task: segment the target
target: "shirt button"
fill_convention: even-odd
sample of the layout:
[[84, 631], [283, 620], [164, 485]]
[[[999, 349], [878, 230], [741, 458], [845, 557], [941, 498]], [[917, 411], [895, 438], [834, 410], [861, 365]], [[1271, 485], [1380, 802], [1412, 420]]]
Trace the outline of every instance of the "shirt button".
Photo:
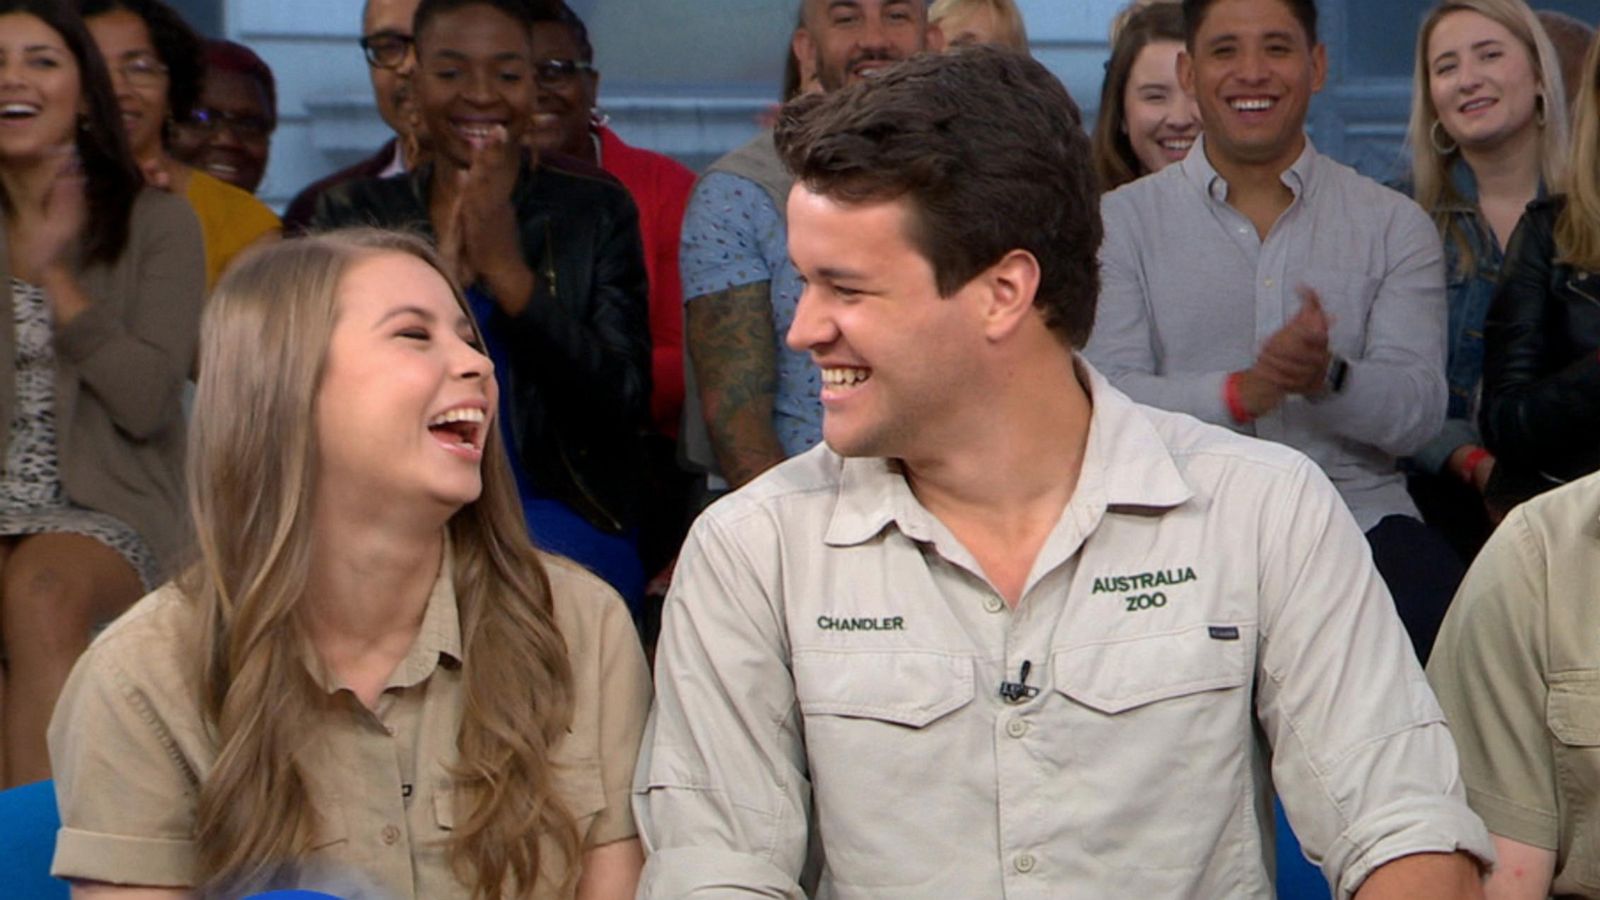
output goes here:
[[990, 613], [999, 613], [1004, 607], [1004, 603], [998, 596], [990, 595], [984, 599], [984, 609]]
[[1246, 226], [1239, 226], [1238, 230], [1240, 234], [1248, 234], [1250, 229]]
[[1006, 724], [1006, 731], [1009, 736], [1015, 738], [1020, 738], [1026, 734], [1029, 729], [1027, 721], [1021, 718], [1013, 718]]
[[1266, 278], [1264, 283], [1267, 288], [1270, 288], [1274, 286], [1274, 279], [1270, 278]]
[[1025, 874], [1030, 872], [1034, 869], [1036, 862], [1035, 857], [1028, 853], [1024, 853], [1017, 856], [1014, 861], [1014, 866], [1017, 872]]
[[392, 824], [386, 826], [382, 829], [381, 836], [383, 842], [387, 845], [392, 845], [396, 843], [400, 836], [400, 832], [398, 828]]

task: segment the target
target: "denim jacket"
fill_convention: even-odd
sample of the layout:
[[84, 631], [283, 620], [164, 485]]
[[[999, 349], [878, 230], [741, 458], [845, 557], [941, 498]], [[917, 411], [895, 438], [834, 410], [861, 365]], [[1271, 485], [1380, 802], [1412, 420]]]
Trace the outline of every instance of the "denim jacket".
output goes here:
[[[1479, 210], [1476, 181], [1469, 165], [1459, 159], [1452, 164], [1449, 174], [1459, 200], [1447, 201], [1432, 209], [1429, 214], [1446, 213], [1471, 250], [1470, 266], [1452, 232], [1442, 234], [1446, 266], [1447, 332], [1448, 352], [1446, 373], [1449, 390], [1447, 417], [1438, 434], [1410, 459], [1416, 468], [1429, 473], [1442, 473], [1450, 455], [1462, 445], [1482, 443], [1476, 423], [1484, 360], [1484, 325], [1497, 285], [1504, 255], [1489, 225]], [[1395, 187], [1410, 196], [1414, 192], [1409, 180]], [[1546, 195], [1542, 182], [1537, 197]]]

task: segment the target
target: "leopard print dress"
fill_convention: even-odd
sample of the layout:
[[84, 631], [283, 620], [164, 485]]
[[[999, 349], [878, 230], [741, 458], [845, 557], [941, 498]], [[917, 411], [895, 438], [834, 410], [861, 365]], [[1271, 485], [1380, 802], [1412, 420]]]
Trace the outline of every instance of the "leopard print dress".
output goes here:
[[67, 497], [60, 478], [54, 396], [56, 366], [49, 301], [42, 288], [12, 277], [11, 286], [15, 342], [15, 405], [0, 475], [0, 536], [12, 537], [48, 533], [68, 533], [87, 536], [119, 552], [139, 574], [146, 590], [154, 589], [157, 570], [155, 558], [142, 538], [129, 526], [113, 516], [74, 505]]

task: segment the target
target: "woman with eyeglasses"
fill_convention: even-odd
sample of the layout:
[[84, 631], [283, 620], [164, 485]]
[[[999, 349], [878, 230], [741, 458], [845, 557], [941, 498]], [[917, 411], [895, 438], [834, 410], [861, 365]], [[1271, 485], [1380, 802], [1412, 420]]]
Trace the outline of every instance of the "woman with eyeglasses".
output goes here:
[[9, 302], [0, 335], [0, 656], [0, 788], [50, 777], [44, 735], [55, 699], [95, 625], [107, 622], [163, 578], [179, 552], [184, 435], [179, 396], [195, 352], [205, 276], [198, 224], [183, 200], [145, 186], [124, 139], [109, 75], [82, 21], [58, 0], [0, 0], [0, 283]]
[[173, 144], [174, 154], [187, 164], [247, 192], [255, 193], [264, 177], [270, 150], [270, 137], [277, 123], [275, 78], [269, 66], [249, 48], [231, 41], [209, 40], [205, 42], [206, 71], [201, 96], [188, 119], [177, 123]]
[[533, 43], [534, 9], [524, 0], [422, 0], [413, 19], [417, 66], [411, 77], [412, 99], [431, 143], [431, 160], [403, 177], [366, 179], [338, 185], [320, 196], [311, 224], [318, 229], [363, 224], [420, 230], [432, 236], [464, 287], [484, 328], [491, 357], [506, 376], [504, 421], [529, 526], [540, 546], [575, 559], [609, 581], [638, 610], [645, 579], [637, 545], [645, 475], [641, 434], [647, 426], [651, 381], [647, 281], [636, 206], [618, 182], [583, 161], [542, 151], [529, 136], [535, 125], [539, 71]]
[[202, 43], [177, 13], [159, 0], [82, 0], [79, 8], [110, 71], [128, 140], [147, 182], [187, 198], [200, 221], [204, 237], [208, 291], [229, 263], [243, 250], [258, 241], [274, 239], [281, 233], [277, 216], [252, 195], [180, 161], [172, 152], [176, 123], [189, 119], [199, 96], [203, 75]]
[[600, 73], [592, 66], [593, 51], [584, 22], [559, 0], [534, 14], [533, 39], [537, 96], [531, 138], [541, 152], [563, 153], [600, 166], [624, 184], [637, 207], [648, 275], [652, 387], [650, 409], [654, 436], [651, 445], [653, 499], [642, 538], [646, 572], [654, 572], [674, 558], [688, 521], [689, 481], [676, 462], [676, 442], [684, 403], [683, 299], [678, 257], [681, 226], [695, 180], [694, 172], [668, 156], [628, 145], [610, 128], [596, 106]]

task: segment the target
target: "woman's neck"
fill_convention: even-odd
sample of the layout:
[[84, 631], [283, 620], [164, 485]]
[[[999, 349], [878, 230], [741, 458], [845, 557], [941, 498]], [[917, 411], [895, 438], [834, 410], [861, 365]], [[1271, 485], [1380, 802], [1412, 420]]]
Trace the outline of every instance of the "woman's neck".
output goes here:
[[337, 527], [313, 527], [315, 545], [306, 583], [307, 626], [318, 647], [339, 646], [349, 649], [388, 644], [397, 636], [415, 635], [442, 562], [444, 531], [439, 527], [414, 530], [389, 529], [346, 522]]
[[46, 196], [63, 162], [53, 157], [34, 162], [0, 165], [0, 187], [4, 190], [7, 201], [11, 209], [10, 216], [14, 225], [29, 225], [41, 215]]

